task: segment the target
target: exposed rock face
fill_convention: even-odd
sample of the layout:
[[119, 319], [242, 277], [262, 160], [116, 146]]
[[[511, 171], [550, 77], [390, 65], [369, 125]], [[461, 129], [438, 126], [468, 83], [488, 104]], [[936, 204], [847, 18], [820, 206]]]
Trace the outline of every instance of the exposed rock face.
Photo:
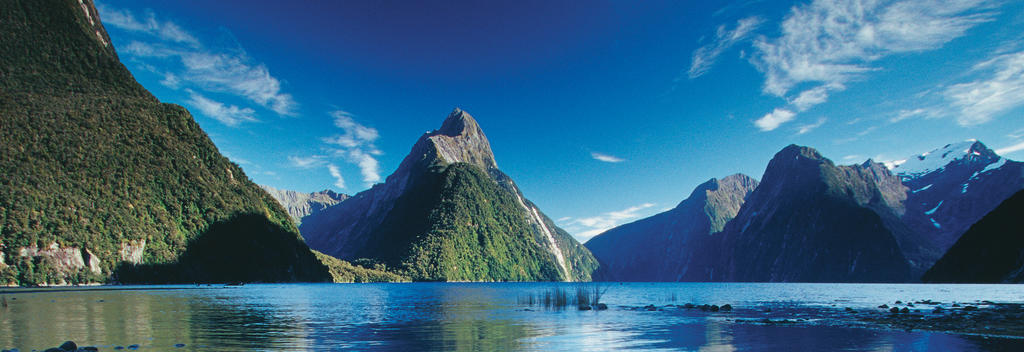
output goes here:
[[911, 262], [918, 276], [933, 265], [957, 240], [965, 231], [1002, 202], [1024, 187], [1024, 164], [1000, 157], [980, 142], [970, 140], [963, 142], [950, 144], [927, 153], [909, 158], [893, 168], [908, 188], [904, 214], [900, 218], [909, 231], [898, 238], [906, 255]]
[[983, 283], [1024, 283], [1024, 216], [1024, 191], [1019, 191], [1001, 204], [995, 209], [969, 228], [948, 251], [923, 277], [924, 282]]
[[121, 261], [133, 264], [139, 264], [143, 263], [143, 256], [146, 245], [146, 241], [144, 238], [139, 240], [129, 240], [120, 244], [119, 257]]
[[39, 248], [35, 246], [23, 247], [19, 248], [17, 256], [30, 258], [35, 257], [40, 257], [49, 262], [58, 273], [74, 273], [80, 270], [86, 269], [95, 274], [101, 274], [100, 260], [97, 256], [87, 249], [81, 249], [77, 247], [61, 247], [58, 243], [54, 242], [44, 248]]
[[748, 176], [737, 173], [719, 180], [713, 179], [697, 187], [688, 198], [671, 210], [612, 229], [596, 236], [585, 244], [598, 259], [605, 275], [600, 279], [612, 281], [678, 281], [702, 274], [707, 269], [694, 262], [695, 251], [707, 250], [701, 246], [708, 237], [722, 230], [727, 222], [736, 216], [748, 195], [757, 187], [758, 181]]
[[719, 251], [707, 250], [702, 252], [705, 261], [712, 263], [704, 279], [716, 281], [830, 282], [899, 282], [909, 279], [909, 266], [883, 216], [888, 216], [889, 208], [898, 197], [899, 187], [895, 187], [894, 176], [876, 165], [837, 166], [811, 148], [790, 145], [775, 155], [768, 165], [761, 183], [749, 196], [736, 217], [707, 245], [709, 249], [718, 246]]
[[[558, 228], [526, 198], [511, 179], [498, 169], [488, 140], [475, 120], [465, 111], [456, 108], [445, 120], [440, 129], [426, 133], [417, 142], [395, 172], [386, 178], [386, 182], [359, 193], [344, 202], [306, 218], [300, 228], [308, 243], [315, 249], [339, 258], [349, 260], [364, 258], [379, 260], [425, 275], [413, 279], [450, 280], [586, 280], [597, 263], [588, 251], [562, 230]], [[476, 232], [482, 241], [486, 234], [493, 235], [494, 242], [481, 243], [481, 249], [474, 245], [467, 247], [470, 251], [495, 249], [501, 252], [508, 250], [506, 244], [529, 253], [510, 257], [520, 273], [508, 273], [503, 265], [491, 263], [486, 273], [466, 273], [457, 266], [475, 263], [480, 265], [494, 257], [487, 253], [475, 253], [476, 259], [442, 260], [435, 263], [435, 259], [445, 255], [423, 250], [428, 242], [438, 244], [438, 251], [457, 246], [458, 239]], [[523, 233], [509, 233], [507, 229], [479, 228], [478, 224], [494, 223], [498, 221], [511, 228], [523, 227]], [[426, 269], [409, 262], [413, 257], [422, 262], [431, 262], [438, 268]], [[462, 229], [463, 224], [468, 224], [470, 228]], [[454, 237], [444, 238], [446, 232]]]
[[326, 190], [310, 193], [305, 193], [288, 190], [282, 190], [264, 185], [259, 185], [266, 191], [285, 208], [289, 215], [297, 225], [300, 224], [303, 218], [313, 213], [321, 211], [326, 208], [341, 202], [349, 198], [349, 195], [337, 193], [331, 190]]

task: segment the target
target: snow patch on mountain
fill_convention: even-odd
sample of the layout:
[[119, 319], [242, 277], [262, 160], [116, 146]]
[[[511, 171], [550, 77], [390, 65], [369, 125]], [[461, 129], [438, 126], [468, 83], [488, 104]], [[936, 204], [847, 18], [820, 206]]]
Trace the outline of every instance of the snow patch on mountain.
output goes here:
[[931, 215], [935, 213], [941, 206], [944, 201], [940, 201], [934, 208], [925, 212], [926, 215]]
[[972, 148], [978, 141], [971, 139], [962, 142], [949, 144], [941, 148], [902, 160], [893, 161], [885, 164], [893, 172], [901, 176], [908, 176], [912, 177], [926, 174], [943, 169], [950, 163], [957, 160], [974, 155], [980, 156], [982, 154]]

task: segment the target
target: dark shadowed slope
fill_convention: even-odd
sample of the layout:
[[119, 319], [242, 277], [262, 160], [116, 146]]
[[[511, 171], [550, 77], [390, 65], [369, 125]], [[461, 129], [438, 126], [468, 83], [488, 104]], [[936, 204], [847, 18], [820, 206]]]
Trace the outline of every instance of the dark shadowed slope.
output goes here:
[[885, 226], [884, 215], [899, 203], [898, 181], [887, 170], [869, 162], [863, 165], [837, 166], [811, 148], [792, 145], [776, 154], [770, 162], [760, 184], [749, 196], [737, 215], [716, 238], [721, 249], [702, 251], [712, 268], [703, 279], [718, 281], [827, 282], [881, 282], [904, 281], [909, 278], [909, 267], [891, 231]]
[[1017, 283], [1024, 281], [1024, 191], [1020, 191], [1000, 204], [997, 208], [985, 216], [978, 222], [969, 228], [949, 250], [922, 278], [927, 282], [994, 283], [1006, 282]]
[[722, 230], [727, 222], [735, 217], [747, 197], [757, 186], [757, 181], [745, 175], [735, 174], [719, 180], [713, 179], [697, 187], [688, 198], [671, 210], [611, 229], [590, 239], [586, 245], [600, 262], [605, 276], [600, 279], [612, 281], [679, 281], [693, 274], [691, 270], [704, 271], [691, 265], [696, 251], [706, 250], [700, 246], [711, 235]]

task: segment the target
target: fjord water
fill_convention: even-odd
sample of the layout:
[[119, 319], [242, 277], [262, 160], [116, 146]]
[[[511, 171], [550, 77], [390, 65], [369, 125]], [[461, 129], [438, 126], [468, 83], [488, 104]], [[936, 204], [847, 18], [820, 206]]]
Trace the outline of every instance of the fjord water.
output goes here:
[[[739, 350], [1021, 350], [1024, 341], [1004, 338], [870, 328], [844, 316], [844, 308], [882, 313], [876, 306], [897, 301], [932, 300], [949, 304], [981, 301], [1024, 302], [1024, 285], [824, 284], [704, 283], [414, 283], [410, 284], [313, 284], [249, 285], [238, 287], [202, 286], [155, 286], [87, 288], [82, 290], [13, 289], [4, 292], [9, 307], [0, 309], [0, 348], [44, 349], [69, 340], [106, 349], [137, 344], [140, 350], [318, 350], [345, 349], [368, 350], [694, 350], [724, 351]], [[524, 297], [536, 297], [559, 287], [573, 295], [579, 286], [603, 290], [601, 300], [610, 307], [605, 311], [579, 311], [573, 306], [558, 310], [528, 305]], [[684, 303], [731, 305], [737, 308], [731, 312], [707, 313], [698, 310], [670, 309], [649, 312], [641, 307]], [[761, 319], [805, 319], [795, 324], [758, 324]]]

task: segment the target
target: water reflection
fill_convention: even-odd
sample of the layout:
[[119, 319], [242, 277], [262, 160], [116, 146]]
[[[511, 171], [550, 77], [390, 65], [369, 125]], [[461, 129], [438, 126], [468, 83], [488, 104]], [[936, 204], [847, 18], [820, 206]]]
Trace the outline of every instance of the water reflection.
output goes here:
[[[608, 311], [579, 311], [574, 308], [550, 309], [522, 304], [517, 298], [550, 289], [552, 284], [324, 284], [320, 285], [250, 285], [240, 288], [182, 288], [171, 290], [50, 292], [5, 294], [11, 306], [0, 310], [0, 348], [41, 349], [69, 340], [105, 348], [138, 344], [144, 349], [167, 350], [179, 342], [187, 345], [185, 350], [299, 350], [322, 349], [393, 350], [543, 350], [601, 351], [626, 349], [712, 351], [758, 350], [854, 350], [863, 351], [946, 350], [981, 351], [1024, 350], [1024, 341], [933, 333], [878, 330], [829, 320], [825, 306], [837, 301], [856, 306], [906, 295], [906, 287], [892, 287], [888, 293], [876, 286], [843, 295], [866, 298], [851, 300], [812, 290], [803, 296], [787, 296], [788, 292], [799, 292], [789, 286], [778, 286], [774, 295], [763, 292], [741, 293], [729, 284], [716, 284], [701, 292], [699, 286], [676, 284], [614, 287], [602, 300], [611, 306]], [[654, 311], [629, 309], [678, 296], [678, 305], [687, 301], [714, 303], [732, 302], [741, 308], [729, 313], [710, 314], [697, 310], [673, 309]], [[766, 325], [752, 322], [766, 317], [776, 319], [784, 315], [822, 318], [818, 323]], [[1006, 302], [1005, 297], [979, 296], [981, 290], [967, 294]], [[767, 305], [777, 308], [770, 314], [755, 308]], [[1003, 294], [1020, 295], [1003, 287]], [[772, 297], [775, 301], [763, 301], [761, 297]]]

